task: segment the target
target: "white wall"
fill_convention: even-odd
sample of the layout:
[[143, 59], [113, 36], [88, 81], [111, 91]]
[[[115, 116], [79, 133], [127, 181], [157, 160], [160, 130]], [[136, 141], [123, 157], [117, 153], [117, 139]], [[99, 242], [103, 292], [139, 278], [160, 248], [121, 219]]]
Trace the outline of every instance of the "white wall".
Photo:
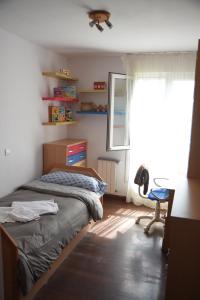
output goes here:
[[[117, 189], [120, 194], [126, 194], [125, 166], [125, 161], [126, 151], [118, 151], [106, 152], [106, 145], [107, 117], [104, 115], [76, 115], [80, 122], [76, 125], [70, 128], [68, 132], [68, 137], [84, 138], [88, 140], [88, 166], [90, 167], [97, 168], [97, 158], [101, 156], [106, 157], [119, 159], [120, 161], [117, 174]], [[110, 56], [96, 56], [92, 57], [74, 57], [68, 59], [70, 69], [72, 70], [75, 76], [79, 78], [78, 87], [84, 89], [93, 88], [93, 81], [104, 81], [108, 82], [108, 72], [124, 73], [122, 61], [119, 56], [114, 57]], [[93, 94], [80, 94], [80, 100], [87, 102], [94, 102], [97, 104], [105, 104], [108, 102], [108, 98], [107, 94]]]
[[[0, 197], [10, 192], [15, 188], [41, 174], [42, 168], [42, 144], [46, 141], [56, 140], [67, 136], [67, 130], [66, 126], [60, 126], [57, 128], [50, 126], [42, 126], [42, 121], [47, 121], [48, 117], [47, 112], [47, 105], [41, 99], [42, 95], [47, 95], [57, 83], [55, 79], [46, 78], [40, 74], [43, 70], [51, 71], [67, 66], [67, 61], [65, 57], [57, 55], [47, 50], [37, 46], [14, 35], [0, 29]], [[11, 152], [10, 156], [5, 156], [4, 152], [7, 147]]]

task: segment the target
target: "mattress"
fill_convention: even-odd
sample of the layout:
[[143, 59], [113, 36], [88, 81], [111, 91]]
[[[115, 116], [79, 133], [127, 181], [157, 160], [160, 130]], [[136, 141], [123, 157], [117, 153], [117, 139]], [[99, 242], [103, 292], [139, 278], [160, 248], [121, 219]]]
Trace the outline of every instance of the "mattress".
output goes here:
[[58, 214], [54, 215], [47, 214], [40, 217], [40, 219], [25, 223], [5, 223], [4, 226], [8, 232], [16, 242], [19, 250], [19, 280], [23, 295], [27, 294], [33, 285], [60, 255], [62, 250], [77, 234], [88, 223], [91, 218], [95, 220], [102, 218], [103, 210], [97, 195], [94, 193], [80, 188], [62, 187], [58, 185], [35, 181], [26, 185], [25, 185], [15, 192], [7, 196], [0, 199], [0, 206], [10, 206], [13, 201], [30, 201], [54, 199], [59, 208]]

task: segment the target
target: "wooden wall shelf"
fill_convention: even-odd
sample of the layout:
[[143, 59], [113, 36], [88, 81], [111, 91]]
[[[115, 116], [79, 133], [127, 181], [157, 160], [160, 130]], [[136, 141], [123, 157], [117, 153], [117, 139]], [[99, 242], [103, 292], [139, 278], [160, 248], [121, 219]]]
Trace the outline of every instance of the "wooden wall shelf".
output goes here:
[[41, 124], [48, 126], [53, 126], [68, 125], [72, 125], [77, 123], [77, 121], [67, 121], [65, 122], [44, 122]]
[[[109, 112], [105, 112], [91, 111], [76, 111], [77, 114], [82, 114], [93, 115], [91, 114], [98, 115], [107, 115], [108, 113]], [[115, 115], [119, 115], [121, 116], [125, 115], [125, 112], [118, 111], [114, 112]]]
[[77, 92], [82, 93], [107, 93], [108, 90], [106, 89], [99, 90], [101, 89], [97, 90], [99, 89], [86, 89], [84, 90], [80, 90]]
[[69, 77], [64, 74], [65, 73], [57, 72], [42, 72], [42, 75], [49, 77], [50, 77], [63, 80], [74, 81], [78, 81], [78, 79], [76, 78]]
[[76, 102], [80, 101], [76, 98], [64, 97], [42, 97], [42, 100], [49, 101], [55, 101], [70, 102]]
[[107, 115], [107, 112], [103, 112], [91, 111], [76, 111], [77, 114], [92, 115]]

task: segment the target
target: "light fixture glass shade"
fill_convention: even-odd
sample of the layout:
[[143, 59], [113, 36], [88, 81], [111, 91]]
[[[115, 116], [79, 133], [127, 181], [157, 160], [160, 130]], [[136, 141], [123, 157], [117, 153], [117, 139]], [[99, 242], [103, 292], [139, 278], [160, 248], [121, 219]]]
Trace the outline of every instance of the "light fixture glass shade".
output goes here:
[[95, 25], [95, 21], [94, 20], [90, 22], [89, 23], [90, 27], [93, 27]]
[[108, 20], [105, 21], [105, 22], [107, 26], [111, 29], [113, 27], [112, 23]]
[[97, 29], [101, 32], [104, 30], [102, 26], [98, 23], [96, 23], [96, 25]]

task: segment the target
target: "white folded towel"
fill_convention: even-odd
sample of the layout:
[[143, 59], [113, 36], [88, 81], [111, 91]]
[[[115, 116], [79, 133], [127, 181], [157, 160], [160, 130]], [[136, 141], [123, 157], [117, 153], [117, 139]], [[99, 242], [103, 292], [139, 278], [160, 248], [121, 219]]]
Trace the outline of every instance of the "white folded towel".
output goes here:
[[49, 199], [51, 200], [32, 201], [22, 202], [13, 202], [11, 206], [12, 207], [0, 207], [0, 223], [11, 222], [26, 222], [37, 219], [42, 215], [50, 213], [51, 214], [56, 214], [58, 211], [58, 207], [57, 203], [55, 203], [53, 199]]
[[12, 212], [13, 208], [9, 207], [0, 207], [0, 223], [12, 222], [16, 222], [10, 217], [9, 218], [9, 214]]
[[40, 217], [40, 215], [32, 209], [20, 207], [12, 208], [11, 206], [12, 211], [9, 214], [9, 218], [10, 218], [15, 222], [27, 222], [41, 218]]
[[48, 214], [46, 213], [56, 214], [58, 211], [58, 207], [57, 203], [55, 203], [53, 199], [49, 199], [51, 200], [44, 200], [38, 201], [40, 200], [35, 201], [17, 202], [12, 202], [12, 203], [11, 207], [16, 208], [25, 208], [33, 210], [39, 215]]

